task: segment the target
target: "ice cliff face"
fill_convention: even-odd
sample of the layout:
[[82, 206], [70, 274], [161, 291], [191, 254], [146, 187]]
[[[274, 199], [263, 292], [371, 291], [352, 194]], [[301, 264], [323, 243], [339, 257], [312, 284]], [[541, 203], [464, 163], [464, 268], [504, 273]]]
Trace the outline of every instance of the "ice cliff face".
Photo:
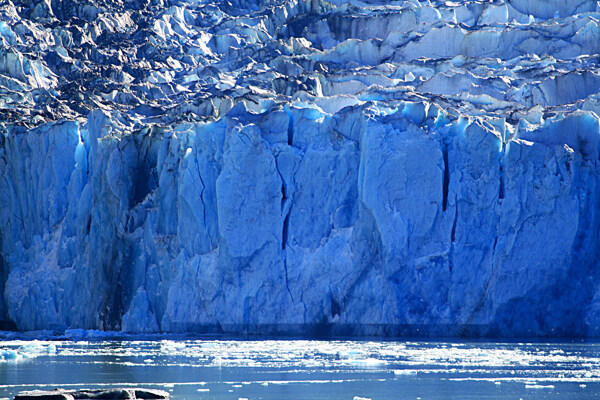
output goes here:
[[251, 1], [149, 0], [96, 1], [10, 0], [0, 5], [0, 183], [0, 320], [13, 321], [19, 329], [119, 329], [139, 332], [182, 331], [415, 335], [600, 336], [600, 145], [600, 4], [596, 1], [535, 0], [440, 2]]

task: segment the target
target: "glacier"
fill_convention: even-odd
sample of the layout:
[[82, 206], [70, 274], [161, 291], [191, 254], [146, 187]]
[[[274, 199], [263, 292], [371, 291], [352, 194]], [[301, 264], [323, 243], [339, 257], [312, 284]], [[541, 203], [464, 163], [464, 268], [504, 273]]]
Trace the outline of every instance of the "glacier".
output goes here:
[[241, 0], [148, 0], [90, 1], [8, 0], [0, 5], [0, 287], [0, 326], [26, 330], [100, 329], [143, 333], [168, 332], [417, 336], [600, 337], [600, 2], [588, 0], [405, 1]]

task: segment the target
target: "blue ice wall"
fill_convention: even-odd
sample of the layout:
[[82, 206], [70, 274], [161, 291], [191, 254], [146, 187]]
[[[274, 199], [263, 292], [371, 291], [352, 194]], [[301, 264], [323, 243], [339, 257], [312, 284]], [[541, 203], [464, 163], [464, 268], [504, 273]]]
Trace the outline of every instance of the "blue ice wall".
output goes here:
[[[182, 124], [170, 130], [141, 132], [122, 136], [110, 132], [110, 120], [101, 112], [92, 112], [85, 126], [72, 122], [49, 123], [32, 130], [9, 133], [3, 151], [1, 190], [5, 206], [1, 212], [4, 255], [9, 271], [5, 286], [6, 311], [21, 329], [80, 327], [148, 331], [224, 330], [229, 332], [271, 330], [284, 332], [317, 329], [389, 334], [415, 327], [440, 332], [450, 326], [456, 334], [472, 329], [498, 335], [583, 334], [595, 325], [593, 296], [596, 292], [598, 221], [598, 118], [592, 113], [578, 113], [549, 120], [533, 131], [519, 131], [510, 141], [483, 120], [443, 118], [435, 106], [424, 103], [398, 103], [397, 109], [385, 115], [367, 104], [332, 115], [305, 108], [289, 108], [283, 128], [293, 119], [293, 145], [287, 144], [287, 134], [270, 141], [256, 124], [247, 122], [240, 110], [211, 123]], [[274, 118], [269, 110], [251, 117]], [[342, 134], [349, 123], [355, 126], [352, 133]]]

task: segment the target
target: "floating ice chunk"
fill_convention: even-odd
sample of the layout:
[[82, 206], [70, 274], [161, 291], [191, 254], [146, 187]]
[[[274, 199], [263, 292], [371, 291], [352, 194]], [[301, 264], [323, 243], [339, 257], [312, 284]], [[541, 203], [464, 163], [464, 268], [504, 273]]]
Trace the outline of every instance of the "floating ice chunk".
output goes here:
[[23, 355], [17, 351], [13, 350], [2, 350], [4, 351], [0, 351], [0, 360], [12, 361], [16, 361], [22, 359]]
[[343, 353], [340, 355], [344, 358], [349, 358], [353, 359], [358, 358], [364, 358], [365, 354], [363, 351], [359, 350], [350, 350], [348, 351]]
[[56, 354], [56, 345], [51, 343], [50, 344], [37, 342], [38, 341], [32, 341], [34, 342], [27, 343], [19, 347], [18, 352], [24, 354], [28, 356], [34, 356], [42, 354]]
[[553, 389], [556, 387], [553, 385], [549, 385], [531, 384], [526, 384], [525, 387], [527, 389]]
[[388, 361], [379, 359], [368, 357], [370, 358], [358, 359], [354, 359], [350, 360], [351, 364], [368, 366], [371, 367], [386, 365]]
[[417, 370], [407, 370], [409, 369], [404, 370], [400, 370], [396, 369], [397, 370], [393, 370], [394, 375], [413, 375], [417, 374]]

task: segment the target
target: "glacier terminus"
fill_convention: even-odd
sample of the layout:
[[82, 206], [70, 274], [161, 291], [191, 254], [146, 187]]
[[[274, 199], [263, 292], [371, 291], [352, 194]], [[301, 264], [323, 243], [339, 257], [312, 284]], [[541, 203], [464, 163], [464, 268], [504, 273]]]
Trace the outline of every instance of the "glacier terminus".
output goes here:
[[19, 330], [95, 329], [134, 332], [179, 332], [413, 336], [600, 337], [600, 2], [588, 0], [394, 0], [228, 0], [5, 0], [0, 7], [0, 321]]

